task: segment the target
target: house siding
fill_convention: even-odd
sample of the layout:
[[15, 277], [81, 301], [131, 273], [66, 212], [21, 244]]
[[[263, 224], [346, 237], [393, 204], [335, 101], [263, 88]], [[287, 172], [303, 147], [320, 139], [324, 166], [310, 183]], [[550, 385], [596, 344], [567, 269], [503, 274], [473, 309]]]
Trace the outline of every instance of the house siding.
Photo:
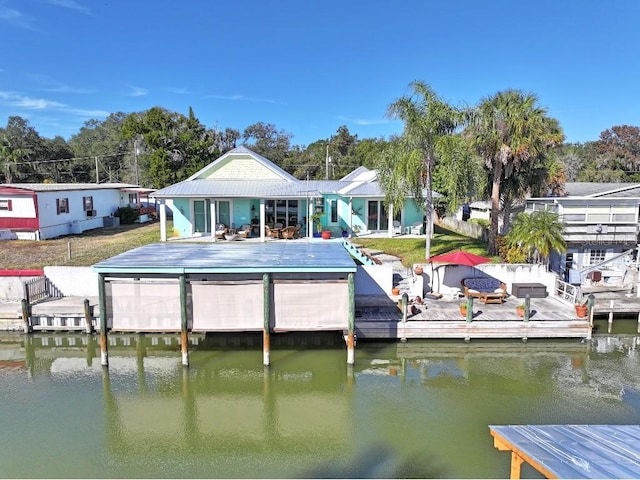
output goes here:
[[256, 161], [250, 158], [232, 159], [225, 164], [220, 166], [214, 170], [209, 172], [205, 178], [220, 180], [220, 179], [235, 180], [252, 180], [257, 178], [267, 180], [282, 179], [277, 173]]

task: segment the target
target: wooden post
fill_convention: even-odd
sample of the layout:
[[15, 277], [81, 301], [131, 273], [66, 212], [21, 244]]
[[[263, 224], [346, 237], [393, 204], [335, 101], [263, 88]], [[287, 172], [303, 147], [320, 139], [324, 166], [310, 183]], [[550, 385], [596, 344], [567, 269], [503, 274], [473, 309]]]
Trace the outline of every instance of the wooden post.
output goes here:
[[186, 274], [181, 274], [179, 279], [180, 287], [180, 302], [181, 324], [181, 344], [182, 364], [185, 368], [189, 366], [188, 341], [188, 325], [187, 302], [187, 297]]
[[86, 326], [86, 333], [90, 334], [94, 332], [90, 303], [88, 299], [84, 299], [84, 314]]
[[473, 297], [469, 296], [467, 300], [466, 322], [469, 323], [472, 321], [473, 313]]
[[530, 317], [530, 294], [526, 294], [525, 297], [525, 301], [524, 306], [525, 304], [524, 313], [524, 322], [528, 322]]
[[608, 333], [610, 334], [612, 331], [613, 320], [613, 316], [614, 300], [610, 300], [610, 309], [608, 320]]
[[264, 273], [263, 276], [263, 350], [263, 366], [270, 366], [270, 323], [271, 301], [271, 275], [268, 273]]
[[521, 467], [523, 460], [516, 452], [512, 452], [511, 455], [510, 480], [516, 480], [520, 479], [521, 473]]
[[588, 315], [590, 326], [593, 327], [594, 308], [595, 304], [595, 296], [591, 293], [588, 297], [587, 303], [588, 311]]
[[402, 308], [402, 321], [404, 324], [407, 320], [408, 301], [408, 297], [407, 293], [403, 293], [401, 298]]
[[100, 318], [100, 339], [101, 361], [101, 365], [108, 368], [108, 352], [107, 329], [107, 316], [106, 299], [105, 278], [104, 274], [98, 273], [99, 312]]
[[348, 313], [348, 324], [347, 347], [347, 364], [352, 366], [355, 362], [355, 292], [354, 273], [352, 272], [348, 274], [348, 296], [349, 300]]
[[22, 299], [21, 303], [22, 313], [22, 317], [24, 324], [24, 333], [28, 334], [32, 332], [32, 328], [30, 320], [29, 305], [27, 300], [26, 299]]

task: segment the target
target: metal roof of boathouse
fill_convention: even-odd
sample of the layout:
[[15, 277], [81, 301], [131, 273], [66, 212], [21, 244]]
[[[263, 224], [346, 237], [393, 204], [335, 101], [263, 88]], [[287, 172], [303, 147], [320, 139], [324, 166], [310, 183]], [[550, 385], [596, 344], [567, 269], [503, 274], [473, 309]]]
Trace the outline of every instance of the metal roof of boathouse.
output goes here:
[[[518, 457], [528, 463], [547, 478], [640, 478], [640, 425], [503, 425], [497, 426], [489, 425], [490, 431], [494, 439], [494, 446], [500, 450], [510, 450]], [[514, 467], [512, 458], [512, 478], [519, 478], [513, 475]]]
[[322, 272], [356, 272], [357, 268], [355, 262], [339, 241], [312, 241], [311, 242], [235, 243], [224, 242], [206, 243], [156, 243], [133, 249], [93, 265], [93, 269], [99, 273], [124, 274], [140, 274], [225, 273]]

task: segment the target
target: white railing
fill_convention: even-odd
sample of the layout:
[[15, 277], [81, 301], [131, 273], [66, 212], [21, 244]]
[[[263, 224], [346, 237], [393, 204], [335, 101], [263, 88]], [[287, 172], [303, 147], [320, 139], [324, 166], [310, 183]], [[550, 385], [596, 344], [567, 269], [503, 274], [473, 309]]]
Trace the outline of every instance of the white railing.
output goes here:
[[580, 287], [570, 284], [559, 279], [556, 279], [555, 288], [555, 295], [560, 298], [574, 304], [578, 302], [582, 301], [582, 292]]

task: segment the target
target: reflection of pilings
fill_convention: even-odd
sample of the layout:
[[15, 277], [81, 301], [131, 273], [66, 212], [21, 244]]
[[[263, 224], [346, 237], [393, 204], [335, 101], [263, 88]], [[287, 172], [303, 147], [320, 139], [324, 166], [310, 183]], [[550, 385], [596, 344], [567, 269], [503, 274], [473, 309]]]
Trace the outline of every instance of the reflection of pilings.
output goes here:
[[185, 366], [189, 366], [188, 341], [188, 321], [187, 298], [186, 274], [180, 274], [180, 301], [181, 323], [181, 343], [182, 365]]
[[147, 391], [147, 385], [145, 372], [144, 359], [146, 356], [146, 347], [144, 343], [144, 337], [142, 334], [138, 334], [136, 338], [136, 364], [138, 377], [139, 389], [142, 393]]
[[107, 367], [108, 365], [108, 352], [107, 329], [107, 313], [106, 302], [105, 279], [104, 274], [98, 273], [99, 312], [100, 320], [100, 337], [101, 359], [101, 365]]
[[25, 360], [28, 369], [30, 373], [30, 377], [33, 378], [35, 371], [35, 349], [33, 336], [28, 334], [24, 336]]
[[109, 445], [118, 445], [118, 435], [121, 430], [118, 426], [119, 418], [116, 399], [111, 390], [110, 383], [110, 372], [106, 365], [102, 367], [102, 382], [103, 390], [106, 432], [113, 437], [106, 443]]
[[86, 354], [87, 366], [90, 367], [93, 365], [93, 360], [96, 355], [96, 338], [92, 335], [87, 335], [86, 340], [87, 338], [87, 345]]
[[271, 281], [270, 274], [265, 272], [263, 275], [263, 366], [270, 366], [270, 314], [271, 294], [270, 296], [271, 289], [270, 285]]
[[198, 423], [198, 413], [196, 400], [193, 387], [191, 389], [190, 369], [183, 366], [182, 371], [182, 391], [184, 411], [184, 420], [183, 424], [185, 429], [184, 436], [188, 445], [190, 450], [194, 451], [202, 446], [201, 438], [201, 434]]

